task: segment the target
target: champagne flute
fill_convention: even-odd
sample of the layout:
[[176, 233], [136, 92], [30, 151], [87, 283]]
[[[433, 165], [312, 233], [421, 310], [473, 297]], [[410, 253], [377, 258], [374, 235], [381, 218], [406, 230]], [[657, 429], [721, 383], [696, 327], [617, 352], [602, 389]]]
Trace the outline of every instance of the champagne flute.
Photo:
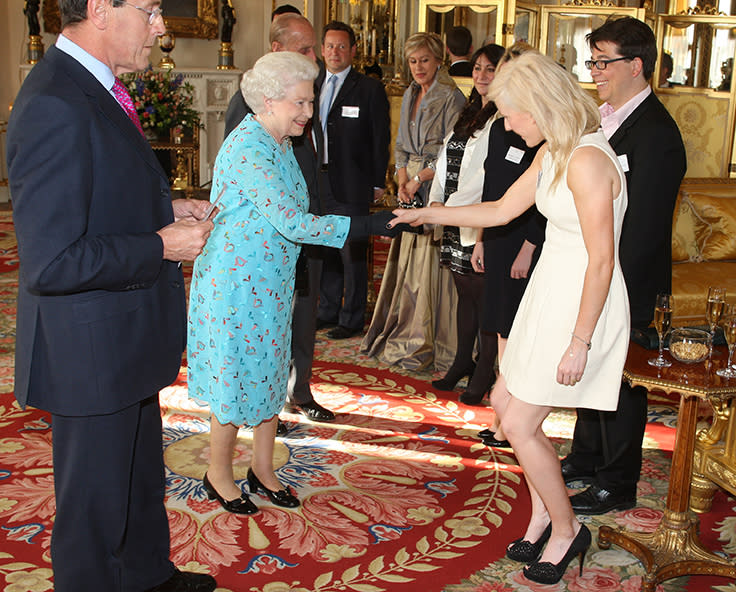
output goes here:
[[658, 335], [659, 341], [659, 352], [657, 358], [648, 359], [648, 364], [660, 368], [672, 366], [672, 362], [664, 358], [663, 353], [664, 339], [670, 328], [672, 311], [672, 298], [670, 294], [659, 293], [656, 298], [654, 317], [654, 325]]
[[709, 356], [713, 355], [713, 342], [715, 339], [715, 332], [721, 317], [725, 302], [726, 292], [724, 288], [718, 287], [709, 287], [707, 299], [706, 314], [706, 320], [710, 327], [711, 341]]
[[732, 365], [732, 358], [736, 344], [736, 306], [732, 304], [726, 306], [722, 316], [721, 323], [728, 346], [729, 355], [726, 367], [716, 371], [717, 375], [728, 378], [736, 378], [736, 370]]

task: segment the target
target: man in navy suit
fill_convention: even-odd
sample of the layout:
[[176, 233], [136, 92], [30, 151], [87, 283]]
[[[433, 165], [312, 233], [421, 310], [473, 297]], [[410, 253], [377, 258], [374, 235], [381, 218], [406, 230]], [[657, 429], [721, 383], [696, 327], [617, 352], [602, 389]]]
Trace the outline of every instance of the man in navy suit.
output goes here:
[[198, 256], [213, 226], [204, 218], [207, 202], [172, 201], [168, 180], [143, 134], [129, 96], [122, 89], [116, 76], [147, 67], [152, 44], [165, 31], [159, 0], [59, 0], [63, 34], [29, 74], [16, 98], [7, 133], [8, 168], [20, 262], [14, 394], [21, 406], [32, 405], [51, 413], [56, 510], [51, 547], [56, 592], [209, 592], [217, 586], [210, 575], [181, 572], [170, 562], [169, 529], [164, 503], [165, 483], [158, 391], [177, 377], [185, 344], [185, 293], [179, 262]]
[[[381, 198], [384, 192], [386, 172], [389, 156], [390, 127], [388, 98], [380, 81], [357, 72], [350, 66], [357, 50], [355, 35], [351, 27], [344, 23], [335, 21], [324, 26], [322, 38], [322, 51], [326, 72], [321, 72], [317, 80], [319, 91], [315, 96], [314, 131], [323, 137], [323, 150], [320, 156], [320, 187], [325, 213], [355, 216], [367, 215], [371, 204]], [[367, 240], [349, 240], [340, 250], [326, 249], [320, 292], [318, 317], [322, 325], [332, 324], [337, 325], [327, 333], [334, 340], [349, 337], [362, 332], [365, 319], [368, 281], [367, 259], [368, 245]]]
[[[628, 290], [632, 329], [645, 330], [652, 322], [656, 293], [669, 293], [671, 289], [671, 234], [673, 213], [680, 183], [686, 171], [685, 149], [677, 125], [649, 86], [657, 56], [655, 37], [647, 24], [631, 17], [611, 18], [587, 36], [593, 58], [587, 63], [601, 99], [602, 128], [624, 169], [628, 191], [628, 205], [620, 240], [619, 255]], [[579, 514], [598, 514], [634, 507], [642, 460], [642, 444], [647, 418], [647, 389], [622, 383], [617, 411], [607, 412], [579, 409], [571, 452], [562, 462], [562, 471], [566, 482], [581, 480], [589, 482], [591, 487], [571, 497], [572, 509]]]

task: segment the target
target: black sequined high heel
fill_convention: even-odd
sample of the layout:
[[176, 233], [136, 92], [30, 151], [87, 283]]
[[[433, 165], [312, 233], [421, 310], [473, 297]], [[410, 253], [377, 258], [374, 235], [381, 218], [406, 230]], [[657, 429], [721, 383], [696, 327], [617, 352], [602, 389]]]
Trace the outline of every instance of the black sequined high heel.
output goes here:
[[277, 491], [273, 491], [265, 487], [260, 481], [251, 468], [249, 468], [247, 474], [247, 480], [249, 487], [251, 493], [257, 493], [259, 489], [263, 491], [272, 503], [279, 506], [290, 508], [298, 507], [300, 504], [299, 500], [293, 495], [288, 487]]
[[592, 540], [591, 533], [585, 525], [581, 525], [580, 529], [571, 544], [563, 558], [556, 564], [549, 562], [534, 562], [527, 566], [523, 570], [524, 576], [535, 582], [543, 584], [555, 584], [561, 580], [570, 562], [577, 556], [579, 556], [580, 568], [580, 575], [582, 575], [585, 556]]
[[533, 543], [522, 538], [514, 540], [507, 548], [506, 553], [506, 557], [515, 561], [526, 563], [530, 563], [538, 559], [542, 551], [543, 547], [551, 535], [551, 523], [549, 523], [537, 541]]

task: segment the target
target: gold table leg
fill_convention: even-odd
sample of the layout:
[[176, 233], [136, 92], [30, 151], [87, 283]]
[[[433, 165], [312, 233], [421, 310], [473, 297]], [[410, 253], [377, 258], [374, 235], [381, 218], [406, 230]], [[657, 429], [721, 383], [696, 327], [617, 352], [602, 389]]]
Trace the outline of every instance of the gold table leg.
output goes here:
[[662, 521], [653, 533], [632, 533], [602, 525], [599, 530], [598, 545], [601, 549], [609, 549], [612, 542], [633, 554], [642, 562], [646, 571], [642, 585], [642, 592], [654, 592], [658, 583], [676, 577], [686, 575], [717, 575], [736, 579], [736, 565], [710, 552], [701, 545], [697, 532], [698, 518], [688, 510], [697, 417], [697, 397], [682, 395], [679, 412], [666, 507]]

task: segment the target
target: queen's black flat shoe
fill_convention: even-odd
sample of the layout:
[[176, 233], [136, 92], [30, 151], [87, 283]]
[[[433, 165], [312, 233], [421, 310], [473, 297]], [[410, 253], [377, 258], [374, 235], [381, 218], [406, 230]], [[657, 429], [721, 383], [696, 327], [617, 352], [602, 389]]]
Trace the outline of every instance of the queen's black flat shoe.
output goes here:
[[251, 501], [246, 493], [242, 493], [241, 497], [231, 500], [225, 500], [215, 489], [209, 480], [206, 473], [203, 479], [203, 485], [209, 499], [215, 499], [220, 503], [223, 508], [229, 512], [239, 514], [252, 514], [258, 512], [258, 507]]
[[251, 493], [257, 493], [259, 489], [262, 490], [273, 504], [283, 507], [292, 508], [300, 506], [299, 500], [293, 495], [288, 487], [274, 492], [263, 485], [255, 474], [251, 467], [247, 474], [247, 479], [249, 487]]
[[490, 428], [486, 428], [478, 432], [477, 437], [481, 439], [484, 439], [490, 437], [495, 437], [495, 432], [489, 429]]
[[527, 566], [523, 569], [524, 576], [533, 581], [542, 584], [555, 584], [561, 580], [570, 562], [578, 555], [580, 564], [579, 571], [582, 576], [585, 555], [591, 544], [591, 533], [585, 525], [581, 524], [580, 530], [572, 541], [568, 550], [559, 563], [555, 564], [548, 562], [541, 562], [537, 561]]
[[495, 448], [512, 448], [512, 447], [509, 441], [505, 439], [503, 440], [498, 439], [493, 432], [493, 435], [482, 439], [483, 444], [490, 447]]
[[545, 544], [551, 535], [551, 523], [549, 523], [537, 541], [533, 543], [522, 538], [516, 539], [507, 547], [506, 554], [508, 558], [518, 562], [529, 563], [536, 561], [539, 557]]

